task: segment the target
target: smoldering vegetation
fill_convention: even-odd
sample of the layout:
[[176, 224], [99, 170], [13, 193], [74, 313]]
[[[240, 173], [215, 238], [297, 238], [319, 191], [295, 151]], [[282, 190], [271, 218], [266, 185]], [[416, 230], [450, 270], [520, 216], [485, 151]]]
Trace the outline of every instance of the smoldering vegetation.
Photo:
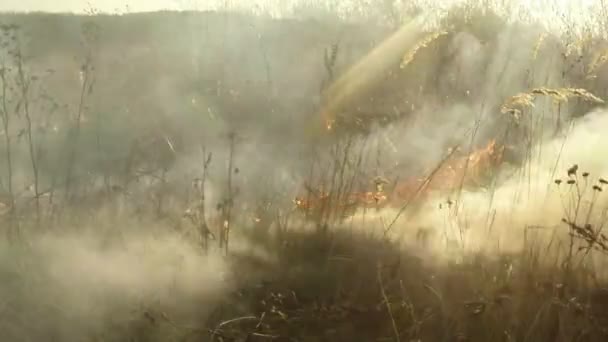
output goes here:
[[[541, 23], [505, 20], [505, 14], [474, 6], [460, 6], [424, 24], [412, 46], [387, 38], [401, 27], [400, 19], [434, 11], [415, 8], [386, 20], [347, 20], [334, 14], [309, 11], [297, 18], [273, 18], [258, 14], [211, 12], [167, 12], [121, 15], [0, 14], [1, 208], [2, 212], [0, 336], [11, 341], [325, 341], [570, 341], [603, 341], [607, 338], [605, 267], [608, 240], [602, 232], [606, 220], [607, 148], [603, 137], [608, 125], [604, 101], [608, 96], [608, 44], [598, 30], [548, 31]], [[390, 206], [341, 205], [354, 194], [378, 192], [409, 188], [408, 196], [392, 200]], [[313, 197], [326, 192], [330, 203], [313, 214], [293, 205], [296, 196]], [[508, 148], [497, 166], [480, 152], [493, 143]], [[450, 157], [467, 159], [461, 178]], [[325, 114], [334, 120], [328, 130]]]

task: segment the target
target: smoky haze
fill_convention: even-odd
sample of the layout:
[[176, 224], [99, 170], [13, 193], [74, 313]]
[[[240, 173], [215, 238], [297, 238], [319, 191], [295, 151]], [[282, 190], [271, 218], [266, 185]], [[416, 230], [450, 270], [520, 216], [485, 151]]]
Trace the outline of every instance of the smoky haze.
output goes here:
[[[401, 57], [389, 63], [388, 72], [372, 75], [379, 83], [350, 99], [349, 107], [336, 114], [343, 119], [331, 132], [323, 128], [321, 110], [328, 100], [322, 90], [399, 28], [398, 20], [347, 20], [325, 8], [310, 7], [300, 18], [276, 18], [248, 13], [216, 12], [164, 12], [87, 16], [41, 13], [0, 15], [0, 23], [13, 27], [3, 38], [0, 51], [9, 91], [3, 97], [16, 121], [2, 133], [13, 137], [11, 174], [2, 168], [2, 198], [9, 198], [9, 181], [24, 223], [19, 237], [28, 243], [1, 246], [0, 270], [9, 280], [0, 284], [0, 297], [9, 298], [2, 309], [8, 315], [0, 321], [0, 335], [13, 340], [40, 340], [81, 341], [85, 338], [119, 340], [136, 335], [140, 340], [165, 341], [175, 336], [175, 326], [166, 322], [146, 333], [149, 322], [166, 314], [183, 328], [203, 323], [214, 314], [213, 307], [236, 288], [240, 271], [218, 255], [203, 255], [197, 229], [183, 217], [196, 198], [192, 184], [200, 177], [208, 153], [213, 154], [207, 176], [205, 206], [211, 222], [228, 196], [235, 199], [234, 230], [251, 235], [252, 212], [262, 203], [272, 202], [279, 213], [290, 211], [292, 198], [301, 192], [314, 164], [317, 178], [329, 173], [335, 146], [350, 141], [361, 153], [359, 190], [367, 190], [374, 175], [393, 179], [427, 174], [457, 143], [465, 153], [484, 146], [494, 138], [514, 146], [518, 158], [527, 161], [528, 173], [507, 167], [492, 203], [487, 191], [466, 191], [462, 197], [467, 224], [481, 228], [467, 230], [471, 248], [486, 249], [488, 212], [498, 212], [493, 227], [503, 247], [513, 250], [520, 233], [510, 225], [555, 224], [539, 210], [560, 216], [560, 197], [545, 191], [555, 175], [574, 162], [595, 175], [608, 174], [608, 164], [592, 151], [605, 151], [599, 132], [608, 128], [603, 107], [576, 100], [560, 105], [560, 116], [554, 115], [555, 102], [540, 99], [534, 108], [540, 119], [528, 123], [535, 134], [528, 136], [510, 125], [511, 118], [499, 110], [508, 97], [535, 88], [581, 87], [604, 99], [608, 98], [608, 71], [603, 63], [588, 76], [593, 57], [580, 57], [575, 49], [566, 55], [559, 32], [546, 34], [543, 23], [512, 22], [499, 15], [475, 12], [474, 24], [460, 19], [458, 10], [446, 19], [456, 22], [449, 32], [420, 49], [411, 63], [400, 69]], [[63, 2], [59, 7], [24, 1], [0, 5], [0, 10], [82, 11], [81, 2]], [[400, 220], [397, 232], [406, 234], [410, 224], [446, 226], [433, 201], [412, 224]], [[243, 237], [236, 237], [233, 249], [275, 264], [274, 254]], [[179, 8], [180, 4], [145, 1], [129, 5], [138, 11]], [[30, 78], [27, 118], [19, 92], [20, 67]], [[513, 198], [532, 186], [542, 195], [514, 202]], [[562, 127], [566, 127], [575, 119], [565, 149]], [[529, 208], [513, 220], [512, 212], [523, 205]], [[103, 12], [111, 12], [116, 4], [105, 2]], [[236, 134], [235, 149], [230, 150], [230, 133]], [[425, 252], [433, 258], [441, 254], [439, 248]], [[226, 195], [229, 180], [235, 188], [234, 195]], [[33, 126], [34, 137], [28, 139], [28, 120]], [[349, 125], [358, 117], [370, 124]], [[15, 41], [19, 41], [20, 56], [14, 57]], [[0, 156], [8, 159], [5, 139]], [[449, 239], [463, 239], [455, 229]], [[32, 171], [32, 149], [36, 160], [36, 172]]]

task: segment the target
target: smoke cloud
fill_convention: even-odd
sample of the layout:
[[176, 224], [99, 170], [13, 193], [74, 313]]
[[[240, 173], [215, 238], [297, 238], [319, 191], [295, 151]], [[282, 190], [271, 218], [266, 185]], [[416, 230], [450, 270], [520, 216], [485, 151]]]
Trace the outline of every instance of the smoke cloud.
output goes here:
[[[8, 280], [1, 282], [0, 335], [10, 340], [42, 340], [81, 341], [83, 336], [115, 340], [138, 334], [151, 334], [141, 338], [162, 341], [174, 336], [174, 323], [186, 328], [206, 322], [221, 299], [238, 286], [232, 275], [244, 272], [217, 255], [203, 255], [197, 228], [182, 216], [199, 198], [192, 186], [201, 176], [207, 152], [213, 154], [207, 178], [205, 203], [210, 223], [219, 226], [218, 209], [227, 196], [228, 178], [235, 184], [235, 232], [254, 235], [251, 223], [259, 204], [271, 203], [280, 209], [267, 215], [273, 218], [290, 210], [291, 200], [301, 189], [314, 164], [316, 178], [331, 167], [338, 137], [317, 129], [322, 101], [321, 88], [330, 80], [324, 58], [338, 45], [334, 72], [339, 76], [398, 27], [399, 15], [391, 16], [395, 22], [343, 20], [342, 5], [332, 9], [314, 7], [302, 18], [274, 19], [261, 15], [206, 13], [158, 13], [92, 17], [1, 14], [0, 22], [20, 23], [27, 72], [45, 80], [32, 90], [32, 111], [36, 125], [41, 190], [62, 188], [70, 146], [76, 146], [79, 163], [74, 171], [76, 200], [74, 217], [59, 223], [50, 220], [44, 233], [24, 226], [24, 243], [0, 245], [0, 272]], [[444, 157], [448, 148], [460, 143], [464, 154], [510, 133], [504, 142], [515, 145], [524, 165], [503, 169], [496, 184], [486, 189], [465, 190], [450, 209], [445, 195], [438, 195], [415, 213], [406, 212], [393, 231], [405, 237], [410, 248], [421, 227], [434, 230], [434, 248], [417, 248], [430, 259], [446, 255], [446, 245], [455, 244], [464, 251], [506, 252], [519, 251], [533, 228], [547, 244], [555, 234], [565, 238], [568, 228], [559, 222], [572, 209], [577, 187], [553, 184], [556, 178], [566, 179], [565, 170], [574, 164], [580, 165], [578, 183], [586, 198], [581, 210], [584, 216], [590, 208], [589, 198], [596, 201], [592, 222], [601, 222], [605, 200], [590, 189], [598, 177], [608, 176], [608, 164], [602, 154], [608, 147], [602, 136], [608, 125], [607, 111], [576, 100], [556, 106], [551, 100], [539, 99], [523, 121], [533, 132], [530, 144], [499, 107], [511, 96], [538, 87], [593, 86], [588, 90], [606, 100], [606, 74], [601, 65], [593, 82], [586, 82], [589, 57], [563, 56], [562, 31], [542, 37], [548, 22], [530, 24], [488, 14], [480, 16], [479, 26], [462, 24], [420, 50], [411, 64], [401, 70], [396, 62], [393, 73], [378, 75], [380, 86], [358, 95], [354, 107], [343, 110], [348, 114], [395, 114], [387, 123], [369, 125], [367, 132], [348, 132], [356, 151], [362, 151], [361, 173], [368, 179], [381, 175], [392, 179], [423, 176]], [[14, 183], [22, 216], [33, 215], [31, 159], [23, 131], [24, 117], [19, 115], [7, 134], [15, 136]], [[95, 83], [83, 106], [82, 133], [77, 142], [67, 142], [82, 92], [81, 63], [87, 46], [94, 50]], [[366, 231], [381, 234], [397, 212], [392, 210], [356, 215], [351, 223]], [[242, 237], [234, 239], [233, 249], [274, 263], [274, 254]], [[87, 43], [81, 34], [82, 24], [94, 22], [100, 39]], [[233, 131], [238, 135], [232, 169], [228, 169], [230, 153], [228, 135]], [[41, 205], [46, 213], [57, 205], [46, 192]], [[6, 9], [47, 9], [27, 2]], [[54, 115], [47, 114], [48, 98], [53, 98]], [[53, 198], [61, 204], [62, 193], [59, 189]], [[2, 169], [3, 193], [8, 172]], [[582, 172], [590, 172], [589, 180], [582, 179]]]

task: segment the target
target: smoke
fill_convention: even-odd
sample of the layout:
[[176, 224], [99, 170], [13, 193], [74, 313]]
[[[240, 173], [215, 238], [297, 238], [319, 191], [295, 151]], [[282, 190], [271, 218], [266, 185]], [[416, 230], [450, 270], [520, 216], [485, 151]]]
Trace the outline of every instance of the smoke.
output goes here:
[[98, 224], [94, 230], [59, 234], [39, 234], [29, 238], [27, 246], [2, 243], [2, 261], [0, 270], [5, 280], [0, 287], [0, 293], [3, 297], [1, 335], [10, 340], [32, 340], [53, 339], [65, 341], [78, 341], [86, 337], [114, 340], [137, 335], [138, 325], [156, 335], [153, 340], [162, 340], [173, 333], [168, 322], [163, 317], [185, 325], [194, 325], [204, 321], [223, 294], [230, 290], [232, 282], [222, 259], [213, 255], [205, 256], [193, 245], [168, 232], [150, 227], [145, 231], [139, 231], [123, 226], [104, 232]]
[[[428, 258], [429, 254], [440, 258], [479, 252], [491, 255], [519, 253], [531, 248], [541, 248], [544, 257], [551, 264], [560, 253], [567, 253], [570, 238], [568, 225], [563, 223], [562, 218], [580, 225], [589, 224], [596, 228], [605, 225], [605, 213], [608, 203], [602, 192], [594, 191], [593, 186], [603, 186], [598, 180], [608, 175], [608, 163], [599, 151], [605, 151], [608, 147], [603, 136], [608, 126], [608, 114], [605, 109], [597, 109], [572, 122], [567, 134], [547, 140], [532, 150], [532, 160], [521, 168], [507, 167], [501, 171], [498, 182], [492, 187], [476, 189], [465, 189], [459, 194], [436, 196], [419, 208], [407, 211], [393, 229], [397, 235], [403, 237], [409, 249], [417, 250], [421, 231], [431, 234], [431, 245], [420, 252]], [[387, 210], [380, 213], [377, 219], [384, 223], [374, 229], [381, 229], [397, 215], [397, 210]], [[576, 175], [568, 175], [568, 170], [574, 165], [579, 166]], [[569, 179], [577, 184], [568, 184]]]
[[[506, 255], [521, 255], [525, 253], [540, 253], [535, 261], [551, 267], [569, 253], [571, 240], [569, 227], [563, 219], [581, 226], [589, 224], [595, 229], [605, 227], [608, 198], [604, 195], [605, 187], [599, 180], [608, 178], [608, 163], [600, 151], [605, 151], [608, 147], [603, 135], [608, 126], [608, 113], [605, 108], [598, 108], [571, 122], [565, 134], [545, 140], [531, 151], [532, 159], [520, 167], [506, 166], [498, 173], [496, 183], [483, 187], [433, 195], [420, 205], [404, 201], [402, 208], [358, 211], [351, 220], [347, 220], [341, 228], [350, 230], [355, 229], [362, 234], [378, 237], [388, 234], [401, 243], [406, 253], [416, 255], [429, 264], [458, 261], [468, 255], [480, 254], [490, 258]], [[601, 270], [605, 268], [605, 261], [600, 252], [591, 251], [590, 255], [600, 255], [587, 260], [588, 265], [596, 270], [596, 276], [602, 279], [608, 275]], [[577, 248], [587, 243], [574, 240], [574, 252], [575, 258], [585, 254]], [[579, 166], [575, 175], [568, 175], [568, 171], [575, 165]], [[600, 186], [604, 191], [593, 190], [593, 186]]]
[[[147, 331], [160, 341], [175, 333], [170, 321], [185, 327], [202, 324], [220, 299], [234, 287], [230, 265], [217, 255], [204, 256], [195, 242], [184, 237], [194, 229], [183, 223], [180, 215], [195, 201], [191, 182], [201, 176], [206, 151], [212, 153], [205, 200], [209, 216], [217, 219], [216, 205], [227, 198], [227, 177], [232, 174], [235, 190], [235, 229], [248, 234], [252, 212], [261, 202], [287, 204], [305, 180], [314, 161], [317, 168], [327, 169], [335, 157], [330, 151], [337, 139], [309, 128], [311, 122], [319, 122], [319, 89], [327, 76], [323, 57], [330, 46], [339, 44], [336, 71], [345, 71], [386, 37], [386, 27], [329, 20], [277, 20], [239, 15], [165, 13], [135, 16], [97, 18], [102, 38], [96, 60], [97, 82], [87, 107], [79, 149], [81, 192], [92, 196], [89, 208], [81, 201], [84, 220], [59, 225], [56, 230], [27, 237], [27, 247], [4, 243], [0, 249], [0, 271], [8, 280], [0, 284], [1, 336], [11, 340], [81, 340], [85, 336], [114, 340]], [[581, 76], [564, 67], [588, 63], [562, 59], [558, 35], [550, 35], [534, 54], [543, 26], [509, 22], [491, 17], [479, 27], [461, 26], [422, 50], [396, 80], [385, 80], [371, 111], [397, 108], [401, 119], [386, 125], [373, 126], [370, 134], [356, 139], [357, 147], [365, 146], [361, 168], [367, 176], [375, 172], [402, 178], [424, 175], [445, 156], [447, 149], [459, 143], [465, 152], [504, 135], [511, 121], [499, 111], [506, 98], [535, 87], [555, 87], [581, 83]], [[552, 102], [539, 100], [531, 114], [538, 123], [534, 130], [536, 147], [528, 152], [531, 157], [521, 168], [506, 168], [494, 186], [484, 190], [465, 190], [451, 208], [442, 196], [433, 199], [415, 213], [408, 211], [392, 230], [405, 236], [409, 246], [418, 240], [419, 227], [435, 231], [432, 248], [418, 247], [427, 257], [445, 256], [448, 249], [493, 253], [521, 251], [531, 227], [539, 227], [546, 247], [555, 231], [561, 238], [568, 230], [560, 221], [572, 207], [575, 188], [553, 184], [574, 163], [593, 177], [608, 176], [608, 165], [601, 153], [608, 148], [602, 137], [608, 126], [606, 110], [589, 111], [577, 103], [564, 104], [558, 120]], [[27, 71], [45, 70], [49, 63], [57, 70], [44, 86], [63, 104], [59, 120], [69, 121], [78, 107], [78, 76], [80, 51], [73, 51], [81, 19], [61, 16], [57, 37], [49, 40], [50, 25], [33, 22], [25, 49], [33, 57]], [[65, 131], [58, 130], [53, 137], [40, 140], [43, 190], [61, 176], [66, 145]], [[139, 179], [114, 197], [98, 199], [93, 190], [127, 184], [124, 178], [134, 141], [142, 141], [131, 172], [156, 171]], [[381, 235], [397, 213], [395, 209], [355, 216], [355, 226]], [[32, 183], [27, 146], [21, 142], [14, 148], [16, 171], [14, 181], [21, 190]], [[361, 71], [386, 72], [405, 49], [398, 41], [389, 41], [395, 54], [390, 62], [380, 57]], [[230, 247], [274, 262], [268, 252], [236, 237]], [[227, 132], [237, 132], [233, 169], [228, 169], [229, 147]], [[575, 113], [578, 117], [566, 136], [555, 136], [556, 126], [566, 126]], [[579, 181], [587, 200], [594, 194], [579, 174]], [[364, 100], [377, 94], [370, 90], [356, 95]], [[601, 214], [604, 204], [600, 198], [595, 211]], [[605, 89], [601, 78], [592, 90]], [[43, 109], [36, 109], [37, 119], [45, 118]], [[365, 74], [363, 79], [378, 80], [378, 75]], [[590, 205], [584, 204], [581, 212], [585, 214]], [[148, 206], [142, 215], [139, 206]]]
[[[405, 236], [409, 250], [419, 242], [421, 229], [432, 231], [433, 248], [423, 250], [435, 256], [446, 256], [446, 251], [484, 252], [491, 255], [520, 252], [531, 247], [542, 248], [549, 259], [568, 249], [569, 227], [562, 222], [562, 217], [572, 221], [578, 207], [577, 222], [603, 226], [605, 201], [600, 193], [591, 189], [608, 171], [599, 151], [606, 150], [601, 141], [602, 131], [606, 129], [606, 112], [602, 109], [589, 109], [579, 103], [565, 103], [558, 107], [552, 102], [539, 98], [523, 123], [533, 134], [527, 137], [499, 109], [510, 96], [538, 87], [559, 88], [566, 84], [587, 85], [578, 70], [579, 66], [588, 63], [583, 57], [564, 58], [560, 37], [550, 35], [544, 39], [541, 27], [518, 23], [493, 24], [489, 27], [480, 26], [480, 31], [466, 30], [453, 32], [447, 40], [436, 42], [440, 47], [429, 47], [429, 55], [420, 56], [410, 67], [436, 71], [430, 88], [422, 77], [416, 81], [428, 88], [427, 92], [410, 90], [418, 95], [411, 97], [416, 109], [408, 117], [387, 127], [376, 127], [366, 139], [372, 147], [383, 146], [381, 150], [385, 176], [425, 176], [441, 161], [450, 147], [459, 145], [466, 151], [484, 146], [491, 138], [515, 146], [524, 164], [517, 166], [504, 166], [495, 183], [476, 189], [463, 189], [463, 193], [440, 194], [422, 206], [407, 211], [392, 229], [399, 236]], [[357, 214], [357, 220], [363, 220], [362, 229], [382, 232], [397, 214], [397, 210], [389, 209], [376, 213]], [[577, 185], [566, 185], [566, 170], [576, 163], [579, 167]], [[372, 169], [377, 161], [372, 158], [366, 166]], [[431, 54], [438, 55], [437, 59], [424, 59]], [[561, 187], [554, 184], [556, 179], [562, 179]], [[395, 164], [402, 165], [390, 173]], [[558, 135], [559, 127], [567, 128]], [[588, 177], [582, 177], [583, 172], [591, 173]], [[601, 88], [593, 88], [593, 92], [601, 92]]]

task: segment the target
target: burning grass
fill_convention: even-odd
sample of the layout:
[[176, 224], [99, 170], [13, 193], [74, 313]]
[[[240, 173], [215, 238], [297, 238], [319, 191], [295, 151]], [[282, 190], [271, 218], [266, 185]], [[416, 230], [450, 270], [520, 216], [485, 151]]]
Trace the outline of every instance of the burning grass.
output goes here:
[[[549, 141], [535, 139], [545, 127], [500, 122], [500, 111], [518, 116], [534, 107], [540, 95], [562, 104], [575, 99], [597, 106], [604, 104], [601, 77], [589, 78], [589, 74], [599, 75], [606, 61], [599, 49], [580, 76], [570, 69], [557, 70], [558, 77], [537, 72], [555, 86], [535, 87], [520, 81], [521, 58], [513, 48], [505, 63], [499, 49], [505, 37], [495, 37], [481, 43], [483, 33], [456, 27], [454, 37], [442, 31], [420, 39], [421, 23], [418, 19], [406, 25], [354, 63], [323, 93], [325, 104], [318, 110], [330, 125], [318, 142], [297, 142], [315, 146], [309, 165], [290, 154], [285, 161], [236, 129], [233, 121], [221, 122], [232, 129], [214, 145], [215, 155], [201, 141], [170, 138], [164, 125], [148, 140], [118, 146], [130, 151], [116, 161], [107, 159], [101, 146], [114, 138], [98, 135], [101, 127], [94, 127], [95, 91], [85, 79], [96, 80], [92, 48], [83, 68], [77, 118], [67, 114], [65, 119], [67, 150], [65, 161], [46, 154], [46, 131], [31, 125], [29, 114], [45, 113], [41, 108], [23, 106], [45, 100], [32, 97], [40, 77], [28, 74], [20, 53], [12, 55], [17, 69], [1, 69], [4, 170], [1, 179], [8, 193], [0, 203], [0, 217], [8, 228], [1, 248], [0, 272], [8, 281], [1, 283], [0, 335], [10, 340], [207, 341], [600, 341], [608, 340], [607, 239], [603, 229], [607, 220], [605, 143], [606, 113], [599, 110], [576, 121], [559, 107], [558, 114], [573, 129], [560, 131]], [[408, 83], [408, 91], [393, 109], [408, 126], [393, 121], [399, 145], [384, 136], [384, 127], [333, 136], [336, 113], [351, 113], [353, 103], [375, 91], [382, 82], [400, 89], [405, 85], [387, 81], [386, 72], [421, 83]], [[543, 43], [556, 37], [546, 33], [530, 48], [536, 61], [549, 53], [571, 55], [572, 44], [553, 50]], [[325, 60], [331, 78], [344, 50], [332, 45], [332, 55]], [[240, 110], [282, 104], [270, 95], [263, 103], [238, 103]], [[474, 125], [466, 134], [448, 124], [457, 119], [455, 112]], [[304, 182], [308, 190], [291, 204], [291, 192]], [[88, 133], [95, 137], [95, 149], [79, 150]], [[496, 84], [477, 83], [465, 78], [488, 80], [479, 71], [496, 76]], [[266, 59], [265, 80], [274, 90], [272, 66]], [[271, 180], [268, 186], [259, 173], [243, 174], [258, 166]], [[532, 88], [504, 101], [503, 93]], [[518, 128], [526, 139], [505, 139]], [[183, 172], [178, 161], [194, 165], [191, 173]], [[17, 28], [0, 28], [11, 32], [10, 41], [18, 41]], [[274, 136], [265, 120], [260, 135]], [[220, 98], [215, 75], [209, 87]], [[402, 160], [412, 168], [391, 171]], [[423, 141], [424, 149], [412, 152], [417, 139]], [[469, 51], [494, 57], [474, 59]], [[491, 90], [458, 88], [476, 84]], [[513, 146], [518, 158], [506, 162]], [[107, 164], [115, 165], [115, 170], [97, 170]], [[455, 101], [463, 105], [456, 111], [449, 110]], [[263, 141], [288, 145], [278, 138]], [[459, 148], [445, 149], [455, 139]], [[430, 109], [418, 113], [416, 104]], [[433, 124], [416, 126], [416, 120]], [[562, 134], [575, 142], [570, 146]], [[13, 52], [20, 44], [8, 45]]]

